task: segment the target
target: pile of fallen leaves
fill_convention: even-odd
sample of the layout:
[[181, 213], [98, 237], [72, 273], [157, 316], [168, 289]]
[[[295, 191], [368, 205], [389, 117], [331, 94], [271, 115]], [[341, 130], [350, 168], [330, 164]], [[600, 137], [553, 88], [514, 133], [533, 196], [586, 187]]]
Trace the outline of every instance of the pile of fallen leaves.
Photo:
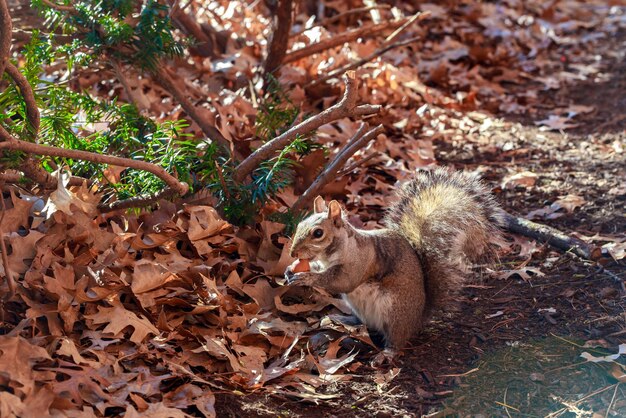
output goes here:
[[46, 416], [55, 409], [68, 416], [110, 415], [126, 411], [126, 417], [146, 412], [153, 416], [185, 416], [184, 412], [215, 416], [213, 389], [250, 391], [268, 387], [277, 392], [316, 397], [315, 388], [343, 377], [333, 375], [356, 355], [337, 356], [340, 341], [336, 339], [321, 357], [305, 354], [299, 340], [312, 325], [293, 318], [306, 312], [318, 311], [341, 302], [329, 296], [303, 293], [305, 289], [281, 287], [269, 281], [263, 270], [278, 272], [281, 264], [267, 247], [282, 225], [264, 223], [261, 231], [247, 230], [248, 242], [234, 235], [232, 226], [218, 217], [212, 206], [176, 206], [164, 201], [158, 210], [138, 215], [101, 215], [84, 213], [73, 206], [40, 217], [33, 209], [34, 203], [12, 195], [1, 225], [8, 233], [10, 268], [23, 277], [16, 296], [4, 306], [4, 333], [0, 338], [1, 385], [6, 389], [0, 392], [0, 416]]
[[[350, 379], [363, 360], [357, 354], [373, 346], [362, 327], [347, 329], [335, 315], [349, 312], [340, 299], [304, 288], [282, 286], [280, 277], [290, 261], [284, 225], [268, 221], [266, 215], [290, 205], [312, 180], [329, 157], [319, 150], [299, 162], [294, 186], [287, 189], [260, 214], [256, 226], [235, 228], [220, 218], [211, 206], [164, 202], [151, 212], [98, 214], [90, 210], [98, 198], [85, 188], [72, 189], [70, 203], [42, 209], [42, 201], [25, 193], [5, 196], [6, 210], [1, 219], [11, 270], [20, 277], [16, 295], [4, 305], [0, 341], [0, 416], [47, 416], [56, 412], [66, 416], [139, 415], [159, 416], [214, 415], [214, 391], [267, 391], [302, 399], [324, 399], [324, 385]], [[359, 69], [361, 102], [383, 105], [383, 112], [374, 118], [386, 131], [367, 150], [352, 161], [356, 169], [326, 187], [324, 194], [342, 197], [358, 226], [374, 226], [398, 181], [406, 179], [414, 169], [435, 163], [435, 147], [446, 141], [469, 155], [473, 149], [514, 159], [530, 152], [523, 144], [511, 143], [495, 150], [487, 140], [503, 122], [482, 111], [507, 112], [521, 117], [535, 110], [540, 90], [550, 91], [580, 78], [600, 76], [600, 63], [585, 61], [596, 41], [626, 26], [626, 12], [602, 2], [545, 2], [512, 0], [501, 2], [398, 3], [394, 9], [341, 20], [319, 27], [300, 9], [290, 47], [293, 51], [363, 24], [424, 11], [431, 15], [406, 30], [405, 37], [421, 35], [421, 41], [390, 51]], [[260, 145], [253, 137], [257, 104], [248, 90], [255, 70], [261, 63], [270, 24], [255, 2], [191, 2], [190, 10], [215, 28], [231, 33], [221, 59], [182, 59], [176, 62], [176, 80], [195, 102], [206, 106], [206, 116], [239, 151]], [[289, 63], [282, 68], [278, 79], [302, 114], [315, 113], [338, 100], [340, 82], [314, 84], [321, 76], [377, 49], [382, 40], [370, 37]], [[142, 111], [171, 118], [184, 117], [182, 111], [153, 80], [128, 75]], [[111, 73], [104, 71], [77, 79], [78, 85], [96, 95], [126, 95]], [[334, 150], [352, 136], [359, 123], [344, 120], [318, 129], [317, 140]], [[593, 109], [567, 106], [551, 109], [539, 125], [550, 131], [575, 126], [576, 117]], [[538, 219], [550, 219], [585, 204], [578, 196], [563, 195], [528, 215]], [[536, 178], [532, 173], [507, 173], [501, 189], [535, 186]], [[615, 258], [623, 258], [626, 244], [622, 235], [589, 237], [605, 243]], [[326, 1], [323, 5], [334, 13], [344, 13], [362, 2]], [[538, 245], [516, 238], [521, 258], [530, 257]]]

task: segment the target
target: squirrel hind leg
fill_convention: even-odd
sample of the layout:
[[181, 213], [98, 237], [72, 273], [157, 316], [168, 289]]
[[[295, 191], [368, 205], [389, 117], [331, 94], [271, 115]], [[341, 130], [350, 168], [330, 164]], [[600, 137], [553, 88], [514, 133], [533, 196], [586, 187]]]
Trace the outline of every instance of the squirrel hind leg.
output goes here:
[[425, 284], [427, 305], [425, 313], [425, 317], [430, 317], [435, 311], [443, 309], [450, 309], [453, 305], [453, 297], [458, 293], [462, 286], [466, 272], [461, 268], [462, 264], [456, 266], [450, 265], [448, 260], [431, 260], [428, 267], [427, 273], [425, 274], [426, 280]]

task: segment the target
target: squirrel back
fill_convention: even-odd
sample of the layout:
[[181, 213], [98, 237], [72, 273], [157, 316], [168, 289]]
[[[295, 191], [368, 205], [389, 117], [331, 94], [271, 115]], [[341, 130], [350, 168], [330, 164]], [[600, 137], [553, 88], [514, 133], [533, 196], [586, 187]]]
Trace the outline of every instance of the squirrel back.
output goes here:
[[399, 201], [390, 207], [385, 217], [385, 222], [388, 227], [407, 239], [411, 245], [417, 252], [423, 265], [427, 305], [427, 311], [448, 306], [450, 298], [461, 288], [468, 262], [475, 262], [491, 256], [490, 245], [498, 242], [504, 222], [503, 212], [486, 186], [477, 178], [466, 173], [442, 168], [437, 168], [430, 171], [421, 171], [411, 180], [403, 185], [399, 192]]

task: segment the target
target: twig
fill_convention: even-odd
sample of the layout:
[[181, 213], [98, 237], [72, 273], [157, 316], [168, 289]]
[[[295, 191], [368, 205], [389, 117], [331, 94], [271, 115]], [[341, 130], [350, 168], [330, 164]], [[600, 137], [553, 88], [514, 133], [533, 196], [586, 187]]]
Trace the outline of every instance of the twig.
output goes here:
[[534, 222], [505, 213], [505, 217], [506, 229], [512, 232], [537, 240], [545, 242], [554, 247], [567, 252], [571, 252], [584, 259], [590, 260], [592, 249], [588, 244], [578, 239], [569, 236], [554, 228]]
[[398, 28], [406, 22], [406, 18], [377, 24], [372, 24], [351, 30], [323, 40], [317, 43], [306, 46], [289, 52], [285, 57], [283, 61], [284, 64], [298, 60], [318, 53], [354, 40], [361, 37], [370, 37], [390, 28]]
[[5, 68], [9, 58], [11, 46], [12, 32], [12, 21], [6, 0], [0, 0], [0, 78], [4, 74]]
[[19, 87], [20, 93], [24, 99], [28, 121], [30, 122], [31, 134], [32, 139], [36, 138], [40, 125], [40, 115], [32, 88], [24, 75], [11, 63], [6, 63], [6, 71], [13, 80], [15, 84]]
[[116, 210], [148, 206], [157, 202], [160, 200], [172, 197], [178, 194], [178, 192], [170, 187], [166, 187], [166, 188], [156, 193], [136, 196], [128, 199], [98, 205], [99, 210], [104, 213]]
[[416, 36], [405, 40], [390, 44], [378, 49], [369, 55], [354, 62], [331, 71], [323, 77], [314, 80], [305, 87], [314, 86], [336, 77], [341, 73], [352, 70], [359, 67], [385, 53], [396, 48], [408, 45], [422, 38], [420, 36]]
[[[34, 179], [24, 175], [16, 172], [12, 173], [0, 173], [0, 182], [12, 184], [19, 184], [25, 182], [34, 182]], [[71, 186], [79, 186], [85, 183], [90, 186], [94, 184], [94, 180], [81, 177], [77, 176], [71, 176], [68, 185]], [[47, 183], [41, 185], [45, 187], [56, 187], [59, 181], [50, 176], [51, 181]]]
[[196, 42], [193, 46], [202, 56], [209, 57], [215, 57], [213, 40], [207, 35], [197, 21], [183, 10], [192, 3], [191, 1], [182, 7], [174, 6], [171, 15], [174, 22], [180, 29], [188, 35], [193, 37]]
[[158, 165], [143, 161], [113, 156], [98, 154], [80, 150], [64, 149], [50, 146], [42, 145], [16, 139], [11, 137], [10, 139], [0, 143], [0, 149], [17, 150], [32, 154], [69, 158], [114, 165], [142, 170], [153, 173], [179, 194], [184, 195], [188, 190], [189, 186], [185, 183], [179, 181]]
[[330, 24], [340, 19], [349, 15], [363, 13], [374, 10], [386, 9], [387, 10], [392, 7], [389, 5], [386, 4], [382, 5], [377, 5], [364, 7], [348, 10], [321, 21], [307, 28], [304, 28], [301, 30], [292, 34], [291, 36], [294, 37], [301, 35], [303, 33], [316, 27], [325, 26]]
[[128, 100], [133, 104], [140, 110], [145, 110], [143, 106], [142, 101], [138, 98], [136, 94], [131, 88], [125, 75], [121, 64], [118, 59], [111, 57], [110, 59], [110, 63], [118, 79], [122, 85], [128, 97]]
[[292, 23], [292, 0], [279, 0], [272, 17], [272, 25], [273, 29], [268, 42], [268, 50], [266, 59], [264, 65], [264, 74], [271, 74], [281, 65], [285, 57], [289, 41], [289, 34]]
[[229, 147], [229, 141], [223, 136], [219, 130], [207, 122], [206, 117], [200, 114], [196, 106], [192, 104], [185, 94], [174, 82], [166, 69], [161, 66], [157, 66], [153, 73], [156, 80], [168, 91], [169, 91], [180, 104], [187, 114], [201, 129], [207, 137], [221, 146], [227, 148]]
[[238, 165], [234, 173], [233, 177], [236, 182], [241, 182], [263, 161], [267, 159], [278, 150], [283, 148], [292, 142], [297, 136], [314, 130], [323, 125], [345, 117], [363, 116], [372, 114], [377, 112], [381, 109], [379, 105], [361, 105], [357, 106], [357, 92], [355, 87], [356, 81], [354, 72], [349, 72], [344, 75], [344, 81], [346, 85], [345, 91], [341, 100], [333, 106], [314, 116], [294, 126], [279, 136], [267, 142], [259, 148]]
[[2, 207], [2, 213], [0, 216], [0, 250], [2, 253], [2, 261], [5, 275], [9, 291], [8, 295], [3, 295], [2, 300], [4, 302], [8, 301], [15, 293], [16, 286], [14, 277], [10, 267], [8, 258], [6, 245], [4, 241], [4, 229], [2, 225], [5, 216], [6, 210], [6, 205], [3, 197], [0, 192], [1, 205]]
[[372, 159], [381, 155], [381, 153], [377, 151], [376, 151], [364, 157], [359, 160], [354, 162], [337, 173], [337, 177], [340, 177], [345, 175], [351, 172], [358, 167], [364, 164], [368, 161]]
[[231, 198], [231, 196], [224, 178], [222, 169], [218, 163], [216, 162], [215, 167], [216, 165], [216, 169], [219, 179], [220, 183], [223, 189], [224, 195], [229, 201]]
[[386, 45], [392, 41], [409, 26], [413, 23], [418, 20], [422, 20], [427, 17], [430, 16], [430, 12], [418, 12], [411, 16], [403, 25], [398, 28], [391, 34], [384, 41], [383, 45]]
[[41, 0], [43, 4], [44, 4], [49, 7], [55, 9], [59, 11], [69, 12], [72, 13], [76, 13], [76, 9], [72, 6], [61, 5], [56, 3], [54, 3], [48, 0]]
[[358, 130], [342, 149], [327, 166], [324, 170], [294, 204], [290, 210], [297, 213], [309, 204], [311, 200], [315, 197], [326, 184], [336, 177], [337, 172], [351, 156], [368, 143], [384, 130], [383, 126], [379, 125], [364, 134], [367, 125], [363, 122]]
[[607, 410], [605, 414], [605, 418], [608, 418], [610, 410], [615, 400], [616, 394], [620, 384], [620, 382], [619, 382], [615, 385], [615, 389], [611, 400], [607, 408]]

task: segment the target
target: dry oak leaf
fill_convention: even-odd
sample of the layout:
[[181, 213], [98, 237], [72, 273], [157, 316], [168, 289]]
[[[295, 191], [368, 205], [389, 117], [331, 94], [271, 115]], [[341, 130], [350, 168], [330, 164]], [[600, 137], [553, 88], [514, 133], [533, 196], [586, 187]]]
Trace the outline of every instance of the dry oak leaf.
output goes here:
[[10, 192], [10, 202], [5, 202], [6, 209], [2, 218], [0, 225], [5, 234], [18, 231], [20, 227], [29, 227], [30, 225], [28, 219], [30, 214], [30, 210], [33, 205], [33, 202], [17, 197], [12, 189]]
[[186, 206], [185, 210], [190, 216], [188, 229], [187, 233], [190, 240], [200, 255], [208, 255], [212, 253], [213, 249], [206, 240], [210, 237], [218, 235], [223, 231], [232, 227], [229, 223], [219, 217], [215, 209], [209, 206]]
[[[27, 271], [31, 265], [32, 261], [36, 254], [36, 244], [38, 240], [44, 236], [44, 234], [40, 232], [31, 230], [26, 236], [22, 236], [15, 232], [7, 234], [11, 252], [8, 256], [10, 268], [14, 273], [23, 274]], [[4, 266], [0, 266], [0, 270], [4, 276]]]
[[[0, 394], [0, 417], [16, 417], [23, 416], [23, 411], [27, 408], [19, 397], [5, 391], [1, 391]], [[46, 411], [41, 411], [45, 413], [41, 415], [45, 416]]]
[[74, 206], [83, 212], [94, 215], [97, 213], [97, 203], [91, 198], [85, 199], [86, 196], [92, 196], [93, 194], [81, 188], [78, 194], [71, 191], [66, 188], [69, 183], [71, 175], [68, 171], [61, 172], [53, 173], [58, 179], [57, 189], [51, 193], [43, 210], [48, 220], [55, 212], [60, 211], [72, 217], [73, 211], [72, 206]]
[[527, 171], [523, 171], [512, 175], [505, 176], [502, 182], [502, 187], [505, 189], [513, 189], [518, 186], [524, 187], [526, 188], [534, 186], [537, 180], [538, 175], [532, 172]]
[[34, 364], [41, 360], [52, 360], [48, 353], [44, 348], [31, 344], [21, 336], [14, 337], [6, 336], [0, 336], [0, 376], [6, 376], [10, 381], [17, 382], [18, 386], [14, 389], [28, 395], [34, 390], [38, 372], [33, 371]]
[[174, 390], [163, 395], [163, 400], [164, 404], [169, 407], [174, 407], [180, 409], [184, 409], [194, 405], [206, 418], [215, 417], [216, 415], [214, 407], [215, 402], [215, 398], [212, 392], [205, 388], [200, 388], [199, 386], [189, 383], [178, 387]]
[[175, 279], [174, 275], [161, 265], [151, 260], [143, 259], [136, 262], [132, 278], [131, 289], [134, 294], [138, 294], [162, 287], [166, 283]]
[[180, 410], [175, 408], [171, 408], [166, 406], [161, 402], [157, 403], [151, 403], [146, 411], [140, 413], [130, 404], [128, 404], [124, 418], [140, 418], [144, 417], [157, 418], [191, 418], [192, 416], [187, 414]]
[[111, 333], [115, 337], [119, 337], [121, 332], [128, 326], [135, 328], [130, 338], [132, 342], [139, 344], [150, 334], [159, 335], [159, 330], [153, 324], [146, 319], [138, 316], [134, 313], [118, 305], [119, 306], [109, 307], [98, 306], [99, 313], [89, 315], [85, 315], [85, 318], [91, 320], [96, 325], [109, 323], [102, 331], [104, 333]]

